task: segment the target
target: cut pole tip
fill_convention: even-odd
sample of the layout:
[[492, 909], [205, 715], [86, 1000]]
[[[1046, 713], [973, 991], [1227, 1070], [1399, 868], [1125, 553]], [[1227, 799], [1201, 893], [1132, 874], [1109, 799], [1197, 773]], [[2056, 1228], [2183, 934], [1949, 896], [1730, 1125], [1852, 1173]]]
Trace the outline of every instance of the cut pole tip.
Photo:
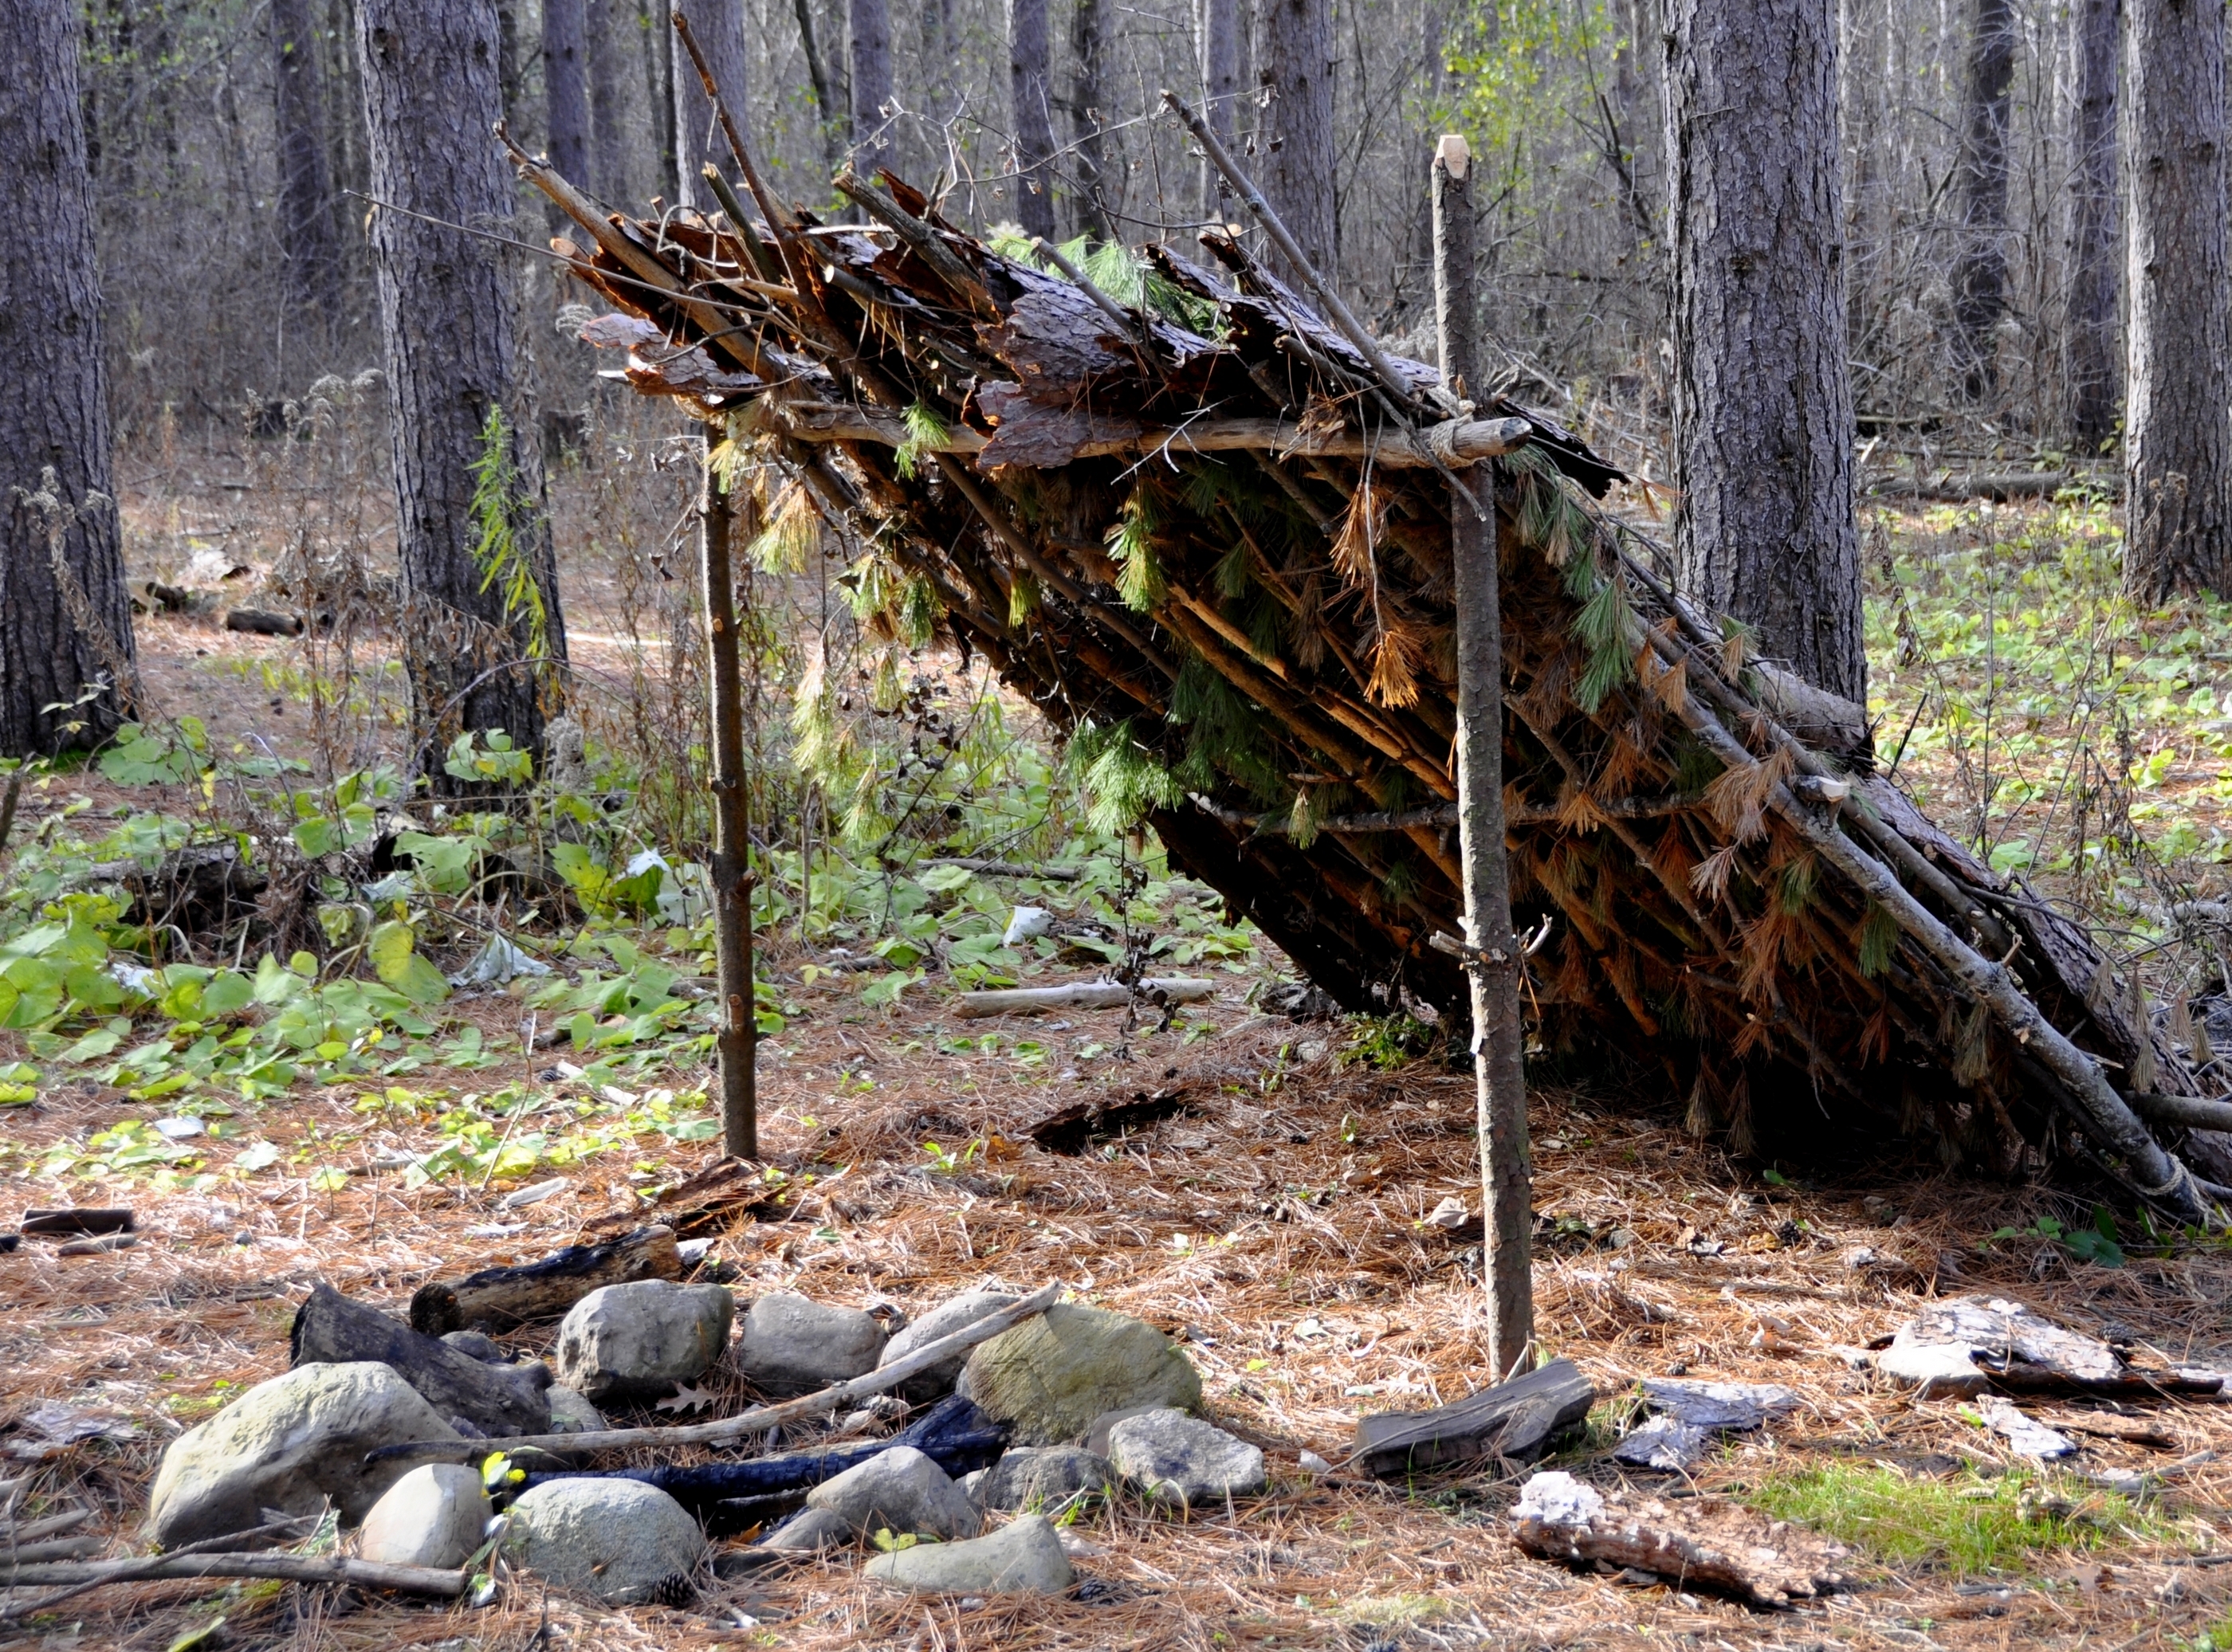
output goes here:
[[1453, 181], [1463, 182], [1470, 164], [1470, 148], [1464, 136], [1456, 133], [1448, 133], [1440, 137], [1435, 157], [1444, 165]]

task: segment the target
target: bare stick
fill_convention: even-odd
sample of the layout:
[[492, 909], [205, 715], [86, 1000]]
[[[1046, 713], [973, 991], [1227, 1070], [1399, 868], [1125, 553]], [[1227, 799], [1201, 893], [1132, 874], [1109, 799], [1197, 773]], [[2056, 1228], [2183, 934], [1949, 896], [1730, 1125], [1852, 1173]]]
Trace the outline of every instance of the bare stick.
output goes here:
[[[1460, 835], [1481, 1158], [1492, 1380], [1509, 1381], [1528, 1369], [1534, 1344], [1530, 1264], [1531, 1186], [1519, 978], [1523, 964], [1511, 924], [1502, 769], [1502, 745], [1501, 629], [1496, 519], [1491, 509], [1483, 521], [1453, 496], [1450, 512], [1458, 689], [1457, 752]], [[1462, 136], [1443, 137], [1431, 172], [1437, 326], [1444, 382], [1459, 395], [1479, 367], [1474, 220], [1468, 177], [1470, 154]], [[1476, 486], [1493, 488], [1493, 476], [1483, 471]]]
[[[57, 1562], [0, 1569], [0, 1587], [55, 1585], [98, 1586], [112, 1583], [167, 1578], [244, 1577], [309, 1583], [347, 1584], [451, 1597], [464, 1593], [464, 1571], [381, 1564], [341, 1557], [295, 1555], [280, 1552], [166, 1556], [101, 1562]], [[0, 1616], [15, 1616], [16, 1609], [10, 1609]]]
[[756, 1022], [751, 950], [751, 877], [743, 775], [743, 705], [731, 556], [733, 504], [712, 460], [709, 437], [700, 505], [701, 570], [709, 637], [708, 669], [713, 739], [711, 787], [715, 829], [710, 870], [715, 904], [717, 971], [722, 1010], [717, 1039], [725, 1151], [736, 1159], [758, 1158], [756, 1079]]
[[1056, 1281], [1002, 1310], [877, 1370], [799, 1398], [753, 1409], [730, 1418], [707, 1423], [665, 1428], [639, 1428], [489, 1440], [418, 1441], [387, 1446], [367, 1454], [367, 1465], [398, 1457], [474, 1457], [532, 1448], [574, 1453], [643, 1446], [672, 1447], [721, 1442], [833, 1411], [858, 1399], [889, 1390], [912, 1377], [982, 1343], [1047, 1310], [1065, 1287]]

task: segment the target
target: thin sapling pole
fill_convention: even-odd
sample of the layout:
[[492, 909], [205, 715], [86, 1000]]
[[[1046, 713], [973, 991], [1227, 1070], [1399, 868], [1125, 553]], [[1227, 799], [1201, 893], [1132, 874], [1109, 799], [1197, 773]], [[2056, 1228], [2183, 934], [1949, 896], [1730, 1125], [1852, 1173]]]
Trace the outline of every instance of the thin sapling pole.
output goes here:
[[[1483, 1195], [1484, 1267], [1489, 1301], [1489, 1338], [1496, 1381], [1508, 1381], [1526, 1370], [1534, 1349], [1531, 1281], [1531, 1167], [1523, 1074], [1523, 1034], [1519, 994], [1522, 955], [1512, 931], [1502, 796], [1500, 604], [1492, 476], [1484, 467], [1476, 471], [1474, 494], [1486, 509], [1484, 521], [1454, 483], [1450, 512], [1457, 638], [1458, 815]], [[1444, 384], [1462, 398], [1478, 385], [1479, 359], [1474, 214], [1469, 183], [1469, 151], [1462, 136], [1444, 136], [1431, 168], [1437, 316]]]
[[717, 1046], [725, 1151], [733, 1157], [752, 1161], [758, 1157], [756, 1081], [756, 1026], [751, 943], [751, 874], [743, 768], [743, 710], [731, 553], [735, 511], [709, 436], [700, 505], [701, 576], [706, 614], [712, 743], [713, 845], [710, 872], [714, 904], [717, 975], [721, 1013]]

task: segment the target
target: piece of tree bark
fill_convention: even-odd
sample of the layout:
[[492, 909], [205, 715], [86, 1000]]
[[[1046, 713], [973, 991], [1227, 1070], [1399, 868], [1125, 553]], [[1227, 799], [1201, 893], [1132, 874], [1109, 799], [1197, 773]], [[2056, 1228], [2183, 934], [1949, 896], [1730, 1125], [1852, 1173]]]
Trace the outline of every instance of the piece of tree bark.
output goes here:
[[290, 1364], [374, 1362], [386, 1364], [414, 1389], [445, 1419], [462, 1418], [483, 1434], [540, 1434], [549, 1429], [548, 1367], [539, 1364], [512, 1366], [487, 1364], [344, 1296], [321, 1282], [298, 1311], [290, 1327]]
[[590, 188], [609, 201], [625, 201], [631, 198], [627, 169], [628, 111], [620, 83], [620, 46], [613, 30], [613, 9], [616, 0], [584, 0], [584, 36], [592, 134]]
[[1424, 1412], [1376, 1414], [1358, 1419], [1349, 1460], [1376, 1478], [1398, 1478], [1436, 1466], [1476, 1461], [1492, 1454], [1519, 1462], [1540, 1455], [1557, 1433], [1584, 1420], [1597, 1395], [1592, 1383], [1569, 1359], [1561, 1358], [1450, 1404]]
[[304, 622], [299, 616], [250, 608], [236, 608], [227, 612], [224, 629], [235, 632], [288, 637], [298, 635], [304, 630]]
[[269, 23], [274, 62], [275, 133], [279, 178], [278, 229], [290, 290], [298, 304], [318, 314], [329, 329], [341, 320], [340, 230], [326, 144], [326, 113], [319, 42], [307, 0], [271, 0]]
[[[545, 110], [545, 152], [552, 165], [568, 179], [591, 179], [590, 156], [591, 119], [586, 57], [589, 0], [542, 0], [542, 43]], [[554, 233], [568, 222], [554, 204], [546, 208]]]
[[2232, 593], [2232, 429], [2227, 429], [2232, 385], [2225, 170], [2225, 0], [2127, 0], [2125, 169], [2128, 181], [2125, 588], [2148, 602], [2180, 592]]
[[1014, 198], [1015, 220], [1028, 235], [1053, 239], [1056, 233], [1054, 204], [1054, 137], [1051, 121], [1052, 85], [1047, 0], [1004, 0], [1014, 145]]
[[[709, 163], [727, 172], [735, 165], [698, 74], [684, 53], [672, 55], [678, 200], [710, 215], [719, 207], [702, 177], [702, 168]], [[747, 50], [743, 33], [743, 10], [739, 0], [672, 0], [673, 10], [686, 18], [729, 113], [742, 126], [748, 118]]]
[[96, 745], [120, 724], [134, 690], [134, 642], [113, 485], [107, 360], [79, 71], [80, 10], [64, 0], [0, 0], [0, 40], [7, 42], [7, 67], [0, 75], [0, 214], [11, 227], [0, 256], [0, 755], [19, 757]]
[[2118, 261], [2117, 106], [2121, 63], [2122, 0], [2078, 0], [2075, 15], [2076, 41], [2067, 287], [2063, 322], [2064, 373], [2070, 431], [2083, 446], [2096, 453], [2112, 434], [2122, 373], [2118, 346], [2119, 274]]
[[[701, 586], [706, 613], [714, 838], [708, 872], [712, 897], [720, 1018], [716, 1034], [724, 1148], [728, 1156], [749, 1161], [758, 1156], [756, 1061], [757, 1033], [752, 922], [753, 874], [749, 862], [743, 696], [740, 664], [739, 625], [734, 591], [735, 499], [713, 463], [709, 436], [701, 484], [699, 537]], [[750, 495], [746, 491], [743, 538], [752, 538]]]
[[672, 1228], [656, 1224], [602, 1244], [570, 1246], [534, 1263], [483, 1270], [453, 1281], [431, 1281], [415, 1292], [407, 1312], [412, 1330], [434, 1338], [466, 1328], [501, 1333], [520, 1325], [558, 1319], [586, 1295], [607, 1286], [649, 1279], [678, 1279], [682, 1270]]
[[[1600, 1563], [1655, 1573], [1684, 1588], [1703, 1586], [1730, 1591], [1755, 1606], [1781, 1609], [1834, 1592], [1847, 1584], [1846, 1548], [1794, 1522], [1775, 1521], [1738, 1505], [1709, 1497], [1672, 1504], [1654, 1500], [1610, 1500], [1563, 1474], [1547, 1474], [1530, 1480], [1515, 1513], [1517, 1545], [1530, 1553], [1573, 1564]], [[1544, 1495], [1546, 1482], [1562, 1482], [1563, 1496]]]
[[[1119, 1007], [1132, 1002], [1132, 990], [1120, 982], [1093, 981], [1042, 988], [1002, 989], [968, 993], [952, 1005], [955, 1014], [964, 1019], [977, 1019], [1005, 1014], [1038, 1014], [1061, 1008], [1092, 1009]], [[1180, 978], [1143, 978], [1139, 983], [1139, 998], [1148, 1005], [1200, 1001], [1214, 995], [1216, 982], [1207, 980]]]
[[[442, 752], [460, 732], [503, 729], [519, 749], [539, 748], [548, 680], [566, 655], [535, 422], [520, 415], [516, 284], [503, 253], [463, 226], [508, 222], [515, 210], [511, 185], [490, 133], [500, 115], [497, 29], [490, 0], [360, 0], [356, 16], [371, 146], [373, 196], [404, 211], [373, 211], [373, 234], [391, 409], [389, 422], [397, 501], [401, 643], [411, 692], [414, 764], [438, 794], [457, 794], [470, 783], [446, 773]], [[509, 564], [491, 578], [477, 554], [483, 527], [501, 522], [512, 543]], [[473, 503], [493, 458], [508, 472], [505, 498], [477, 522]]]
[[[1527, 1369], [1534, 1344], [1531, 1271], [1531, 1169], [1523, 1067], [1525, 1032], [1518, 989], [1523, 958], [1512, 930], [1502, 777], [1502, 636], [1493, 468], [1476, 467], [1466, 483], [1450, 483], [1450, 512], [1457, 673], [1456, 757], [1466, 943], [1486, 1244], [1483, 1275], [1489, 1305], [1488, 1338], [1492, 1375], [1500, 1382]], [[1444, 383], [1462, 397], [1480, 392], [1484, 364], [1478, 333], [1475, 217], [1466, 140], [1451, 134], [1443, 137], [1431, 171], [1437, 330]]]
[[[1197, 48], [1204, 119], [1229, 149], [1238, 150], [1236, 107], [1240, 94], [1241, 24], [1236, 0], [1197, 0]], [[1200, 209], [1203, 217], [1222, 222], [1228, 213], [1227, 187], [1218, 169], [1204, 157], [1200, 171]]]
[[884, 111], [892, 96], [892, 70], [888, 0], [848, 0], [850, 78], [848, 89], [853, 165], [860, 174], [873, 179], [879, 168], [892, 165], [892, 151]]
[[[1264, 0], [1262, 61], [1258, 73], [1271, 98], [1261, 118], [1257, 173], [1264, 196], [1294, 236], [1304, 258], [1327, 281], [1338, 283], [1337, 154], [1333, 128], [1334, 73], [1329, 0]], [[1275, 265], [1288, 262], [1275, 256]]]
[[1067, 107], [1075, 178], [1074, 215], [1075, 231], [1105, 241], [1111, 238], [1111, 231], [1098, 194], [1103, 184], [1106, 159], [1103, 133], [1105, 21], [1103, 0], [1073, 0], [1071, 14], [1071, 80]]
[[31, 1208], [25, 1211], [19, 1230], [26, 1234], [60, 1235], [94, 1235], [132, 1231], [135, 1226], [134, 1212], [127, 1208]]
[[1730, 613], [1757, 629], [1758, 651], [1846, 700], [1866, 701], [1852, 457], [1853, 406], [1846, 353], [1843, 230], [1837, 124], [1837, 33], [1831, 0], [1670, 0], [1668, 13], [1668, 165], [1673, 288], [1676, 543], [1686, 588], [1707, 609]]
[[1963, 139], [1958, 192], [1963, 240], [1953, 272], [1954, 360], [1965, 395], [1972, 401], [1984, 399], [1997, 389], [1995, 330], [2006, 310], [2007, 262], [2005, 246], [2008, 183], [2008, 137], [2015, 60], [2015, 34], [2012, 0], [1975, 0], [1966, 64]]

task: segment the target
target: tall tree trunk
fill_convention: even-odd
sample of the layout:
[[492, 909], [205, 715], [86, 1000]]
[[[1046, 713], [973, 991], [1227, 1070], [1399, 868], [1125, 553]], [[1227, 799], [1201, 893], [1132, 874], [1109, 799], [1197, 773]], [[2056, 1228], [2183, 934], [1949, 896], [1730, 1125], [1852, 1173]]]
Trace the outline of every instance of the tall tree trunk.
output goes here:
[[1072, 78], [1068, 110], [1076, 178], [1074, 229], [1104, 241], [1113, 238], [1100, 198], [1105, 166], [1103, 65], [1106, 27], [1102, 0], [1074, 0], [1071, 17]]
[[2071, 220], [2064, 345], [2069, 429], [2080, 444], [2097, 450], [2112, 434], [2121, 373], [2117, 346], [2118, 295], [2116, 111], [2121, 53], [2122, 0], [2079, 0]]
[[883, 111], [893, 94], [888, 0], [849, 0], [849, 103], [855, 168], [862, 176], [873, 178], [879, 168], [891, 164], [892, 146], [885, 130], [886, 120]]
[[619, 46], [613, 31], [613, 0], [585, 0], [584, 18], [591, 132], [591, 188], [607, 201], [618, 204], [632, 199], [627, 178], [626, 110], [620, 87]]
[[501, 110], [515, 137], [525, 145], [534, 135], [529, 131], [523, 107], [524, 54], [519, 24], [520, 0], [495, 0], [498, 26], [498, 78]]
[[320, 44], [307, 0], [270, 0], [269, 25], [274, 59], [275, 126], [279, 175], [280, 242], [285, 255], [290, 294], [302, 307], [315, 307], [329, 327], [339, 321], [341, 304], [339, 234], [326, 145], [326, 120]]
[[[566, 652], [535, 427], [519, 413], [516, 288], [499, 248], [457, 227], [507, 220], [515, 210], [509, 177], [489, 134], [501, 107], [498, 29], [491, 0], [359, 0], [358, 20], [374, 198], [404, 210], [374, 211], [373, 237], [389, 388], [403, 606], [401, 631], [411, 687], [416, 761], [437, 792], [457, 792], [462, 781], [444, 771], [444, 749], [459, 731], [504, 730], [518, 746], [539, 746], [548, 680]], [[492, 459], [509, 473], [500, 503], [489, 502]], [[512, 547], [500, 561], [483, 545], [491, 528]], [[503, 443], [485, 438], [501, 421]]]
[[[1204, 118], [1229, 151], [1238, 154], [1236, 106], [1240, 92], [1240, 21], [1236, 0], [1197, 0], [1197, 38]], [[1221, 220], [1225, 217], [1228, 186], [1218, 170], [1204, 158], [1201, 167], [1200, 211], [1204, 219]]]
[[2128, 289], [2126, 489], [2126, 586], [2144, 599], [2199, 588], [2232, 594], [2232, 365], [2228, 365], [2227, 185], [2225, 172], [2224, 0], [2128, 0]]
[[[718, 205], [702, 178], [702, 167], [708, 163], [733, 172], [735, 164], [719, 128], [702, 81], [686, 52], [671, 51], [674, 107], [678, 199], [710, 214]], [[686, 17], [730, 114], [743, 127], [747, 120], [747, 58], [741, 0], [673, 0], [674, 9]]]
[[658, 196], [671, 204], [678, 198], [678, 148], [675, 126], [675, 99], [672, 80], [676, 53], [669, 0], [639, 0], [639, 20], [643, 31], [645, 64], [657, 159], [656, 173]]
[[834, 85], [813, 10], [812, 0], [794, 0], [794, 8], [817, 110], [819, 129], [824, 158], [834, 175], [851, 141], [852, 126], [849, 103]]
[[1271, 94], [1261, 124], [1268, 154], [1260, 157], [1258, 184], [1309, 262], [1329, 282], [1337, 282], [1337, 170], [1333, 125], [1333, 63], [1329, 0], [1266, 0], [1261, 81]]
[[1054, 204], [1054, 138], [1051, 122], [1050, 47], [1046, 0], [1005, 0], [1015, 158], [1015, 218], [1026, 233], [1051, 239], [1056, 233]]
[[2005, 312], [2007, 271], [2005, 243], [2008, 185], [2008, 137], [2014, 68], [2015, 31], [2011, 0], [1976, 0], [1967, 64], [1959, 200], [1963, 233], [1953, 276], [1956, 369], [1961, 373], [1963, 392], [1972, 401], [1988, 397], [1997, 388], [1995, 328]]
[[[542, 50], [546, 118], [546, 154], [561, 174], [579, 185], [590, 178], [590, 113], [586, 62], [589, 0], [542, 0]], [[554, 206], [550, 211], [554, 230], [568, 221]]]
[[1683, 496], [1675, 534], [1685, 581], [1697, 598], [1755, 626], [1760, 649], [1819, 686], [1864, 703], [1865, 676], [1852, 466], [1853, 407], [1846, 353], [1834, 14], [1828, 0], [1668, 0], [1668, 227], [1672, 247], [1676, 485]]
[[74, 0], [0, 0], [0, 39], [9, 42], [8, 68], [0, 76], [0, 218], [12, 227], [0, 243], [0, 755], [21, 757], [95, 744], [117, 727], [133, 687], [134, 644], [111, 477], [111, 442], [98, 266], [79, 74], [81, 14]]

